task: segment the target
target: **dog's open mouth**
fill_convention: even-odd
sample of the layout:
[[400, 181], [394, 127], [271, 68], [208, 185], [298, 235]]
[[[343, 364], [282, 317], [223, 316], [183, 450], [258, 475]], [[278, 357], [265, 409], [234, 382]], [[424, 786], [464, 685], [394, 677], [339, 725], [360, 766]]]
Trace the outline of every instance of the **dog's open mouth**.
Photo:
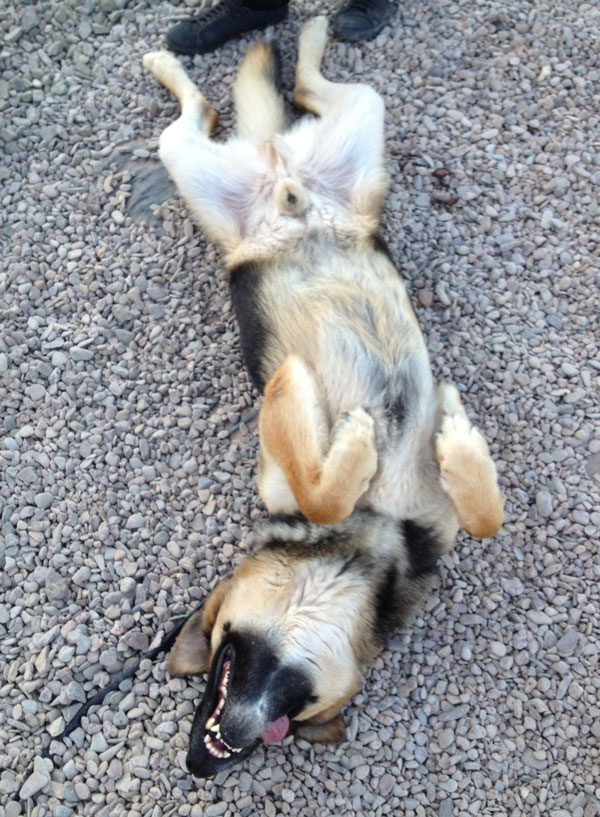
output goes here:
[[221, 676], [217, 690], [217, 704], [214, 710], [206, 722], [205, 727], [204, 743], [207, 749], [212, 756], [218, 758], [228, 758], [233, 753], [240, 753], [242, 749], [229, 746], [222, 736], [220, 729], [220, 717], [226, 701], [228, 693], [228, 687], [231, 665], [231, 661], [227, 660], [223, 666]]
[[[237, 748], [229, 745], [221, 735], [220, 720], [228, 695], [228, 688], [231, 670], [231, 660], [226, 660], [223, 665], [220, 679], [217, 689], [217, 702], [214, 710], [207, 720], [205, 726], [204, 743], [208, 751], [213, 757], [223, 759], [242, 752], [244, 747]], [[266, 745], [281, 741], [286, 736], [289, 729], [290, 722], [288, 715], [283, 715], [267, 726], [259, 737]]]
[[254, 752], [261, 742], [268, 745], [281, 742], [289, 732], [291, 722], [307, 703], [312, 700], [310, 680], [300, 671], [280, 662], [268, 641], [252, 633], [230, 633], [214, 654], [204, 696], [196, 712], [192, 725], [187, 762], [189, 770], [198, 777], [209, 777], [237, 764]]

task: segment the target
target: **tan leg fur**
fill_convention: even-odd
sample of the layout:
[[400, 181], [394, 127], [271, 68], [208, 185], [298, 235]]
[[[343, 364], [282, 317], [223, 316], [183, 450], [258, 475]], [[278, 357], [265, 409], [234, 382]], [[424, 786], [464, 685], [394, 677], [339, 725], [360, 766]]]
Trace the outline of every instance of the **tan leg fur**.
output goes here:
[[478, 429], [474, 428], [468, 419], [455, 386], [441, 384], [439, 391], [439, 399], [442, 411], [441, 429], [436, 438], [436, 449], [441, 471], [442, 486], [452, 500], [456, 509], [460, 526], [475, 538], [490, 538], [502, 527], [504, 502], [498, 489], [496, 468], [491, 458], [488, 446]]
[[357, 500], [366, 489], [377, 468], [377, 456], [371, 417], [360, 408], [347, 413], [335, 424], [330, 437], [325, 414], [313, 374], [298, 356], [291, 354], [273, 376], [265, 388], [265, 396], [259, 419], [259, 429], [261, 445], [269, 456], [273, 458], [282, 470], [301, 511], [308, 520], [320, 524], [333, 524], [347, 517], [353, 510]]

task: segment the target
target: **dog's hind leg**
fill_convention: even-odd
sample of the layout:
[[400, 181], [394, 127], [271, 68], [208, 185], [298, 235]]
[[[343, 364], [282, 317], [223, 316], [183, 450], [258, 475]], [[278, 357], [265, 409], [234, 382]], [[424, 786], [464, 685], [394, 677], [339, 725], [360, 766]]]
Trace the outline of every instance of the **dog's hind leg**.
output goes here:
[[190, 79], [179, 60], [167, 51], [158, 51], [145, 54], [143, 58], [143, 65], [149, 72], [177, 98], [181, 106], [181, 118], [192, 123], [195, 128], [200, 128], [206, 135], [210, 135], [218, 121], [218, 115], [205, 99], [203, 95]]
[[377, 460], [372, 419], [361, 407], [345, 414], [336, 423], [330, 433], [317, 382], [311, 370], [298, 355], [290, 355], [275, 373], [265, 388], [264, 400], [259, 419], [260, 444], [263, 455], [263, 473], [259, 481], [259, 491], [269, 510], [275, 512], [283, 509], [277, 506], [277, 492], [269, 489], [268, 466], [280, 468], [300, 510], [308, 520], [321, 524], [332, 524], [349, 516], [376, 470]]
[[217, 144], [208, 138], [219, 117], [189, 78], [180, 62], [171, 54], [165, 51], [147, 53], [143, 59], [144, 66], [177, 97], [181, 105], [181, 113], [178, 119], [165, 129], [160, 138], [160, 157], [192, 212], [210, 238], [228, 252], [232, 252], [240, 242], [252, 198], [265, 170], [252, 146], [239, 140], [233, 144]]
[[482, 435], [469, 421], [456, 388], [444, 382], [438, 389], [438, 401], [441, 414], [440, 430], [435, 439], [436, 450], [440, 467], [442, 487], [452, 500], [456, 510], [460, 526], [477, 539], [492, 537], [500, 528], [503, 520], [503, 502], [497, 482], [497, 473], [486, 442]]
[[317, 179], [330, 195], [349, 208], [351, 213], [358, 221], [363, 221], [366, 235], [377, 232], [380, 212], [387, 189], [388, 179], [384, 165], [384, 105], [381, 96], [367, 84], [332, 83], [322, 75], [320, 66], [327, 39], [327, 22], [325, 17], [316, 17], [306, 23], [301, 32], [293, 104], [320, 116], [321, 120], [313, 129], [311, 138], [303, 143], [304, 131], [298, 130], [298, 141], [294, 143], [294, 132], [289, 137], [295, 156], [306, 177]]
[[272, 43], [260, 42], [249, 48], [236, 78], [233, 89], [234, 104], [236, 113], [238, 135], [255, 142], [269, 142], [275, 134], [283, 132], [286, 126], [283, 101], [278, 89], [279, 81], [279, 55]]
[[380, 97], [370, 86], [360, 83], [335, 83], [328, 80], [321, 74], [321, 64], [327, 40], [327, 19], [323, 15], [310, 19], [303, 27], [299, 41], [299, 52], [293, 98], [294, 105], [301, 109], [314, 113], [321, 118], [329, 114], [337, 116], [344, 108], [356, 117], [359, 112], [351, 110], [357, 103], [362, 109], [364, 101], [368, 101], [379, 113], [383, 114], [383, 103]]

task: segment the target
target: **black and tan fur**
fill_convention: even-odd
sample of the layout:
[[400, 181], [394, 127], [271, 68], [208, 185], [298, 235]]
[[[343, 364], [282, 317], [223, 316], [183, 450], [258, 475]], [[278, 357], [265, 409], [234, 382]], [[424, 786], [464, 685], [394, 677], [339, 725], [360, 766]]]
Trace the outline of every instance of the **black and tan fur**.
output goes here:
[[[383, 102], [369, 86], [330, 83], [319, 71], [327, 34], [324, 17], [307, 23], [301, 35], [294, 102], [314, 115], [286, 130], [282, 99], [276, 88], [274, 51], [266, 43], [254, 47], [245, 58], [234, 87], [238, 136], [221, 145], [208, 139], [217, 117], [175, 58], [164, 52], [149, 54], [143, 62], [181, 101], [182, 115], [161, 135], [160, 156], [200, 224], [225, 253], [246, 367], [264, 396], [259, 421], [260, 445], [258, 489], [273, 518], [263, 528], [257, 550], [240, 564], [231, 579], [217, 587], [205, 608], [181, 633], [168, 664], [172, 674], [185, 674], [211, 668], [207, 692], [193, 724], [188, 762], [194, 773], [207, 775], [242, 758], [258, 741], [278, 735], [289, 718], [310, 739], [339, 739], [343, 732], [338, 710], [352, 696], [389, 630], [406, 619], [424, 595], [436, 558], [450, 548], [460, 527], [479, 537], [492, 536], [501, 525], [503, 506], [487, 444], [468, 419], [453, 385], [434, 386], [426, 348], [403, 284], [378, 236], [380, 212], [387, 188], [383, 157]], [[216, 706], [216, 723], [209, 734], [205, 724]]]

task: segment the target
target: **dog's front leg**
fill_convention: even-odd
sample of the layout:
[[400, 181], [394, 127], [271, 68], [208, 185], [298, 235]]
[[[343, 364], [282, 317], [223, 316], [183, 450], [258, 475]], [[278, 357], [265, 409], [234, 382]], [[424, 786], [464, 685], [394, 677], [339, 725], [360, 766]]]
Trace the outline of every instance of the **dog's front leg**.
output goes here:
[[282, 510], [270, 502], [271, 495], [266, 487], [269, 483], [268, 469], [270, 460], [282, 472], [300, 510], [307, 519], [318, 524], [333, 524], [349, 516], [376, 471], [377, 459], [372, 418], [360, 408], [347, 413], [337, 421], [330, 435], [324, 409], [314, 374], [298, 355], [290, 355], [275, 373], [267, 385], [259, 420], [260, 443], [263, 454], [263, 473], [259, 485], [259, 492], [271, 512]]
[[502, 525], [504, 503], [498, 487], [496, 469], [491, 457], [487, 443], [477, 428], [473, 427], [467, 416], [456, 387], [444, 382], [438, 389], [438, 400], [441, 416], [440, 431], [436, 436], [435, 443], [440, 469], [442, 486], [452, 500], [456, 510], [460, 526], [477, 539], [492, 537]]

